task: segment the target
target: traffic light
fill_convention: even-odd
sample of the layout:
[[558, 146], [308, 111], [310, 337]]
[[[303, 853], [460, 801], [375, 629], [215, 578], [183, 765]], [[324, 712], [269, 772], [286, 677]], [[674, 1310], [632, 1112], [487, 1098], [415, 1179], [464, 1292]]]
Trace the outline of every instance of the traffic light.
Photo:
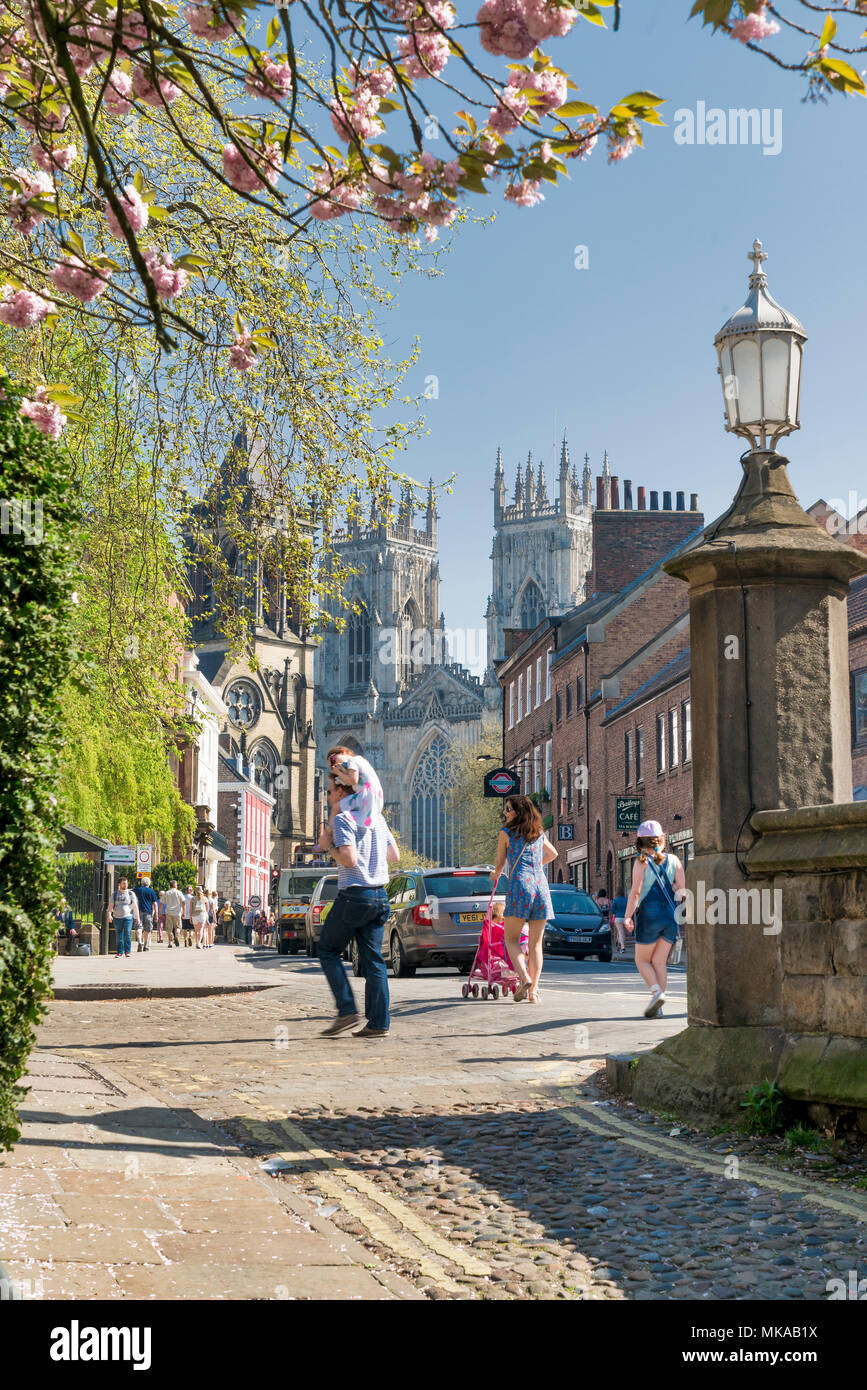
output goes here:
[[270, 882], [269, 905], [276, 905], [278, 893], [280, 869], [272, 866], [270, 874]]

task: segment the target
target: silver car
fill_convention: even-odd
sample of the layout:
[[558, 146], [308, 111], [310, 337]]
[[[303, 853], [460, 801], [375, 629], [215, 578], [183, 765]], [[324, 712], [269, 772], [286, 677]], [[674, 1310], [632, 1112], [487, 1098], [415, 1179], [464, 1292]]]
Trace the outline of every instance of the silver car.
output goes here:
[[[493, 866], [403, 870], [393, 876], [386, 888], [391, 907], [391, 914], [384, 928], [382, 952], [396, 977], [413, 976], [419, 966], [455, 966], [463, 973], [468, 973], [473, 961], [492, 888], [490, 876]], [[357, 944], [351, 944], [351, 957], [356, 976], [360, 974]], [[495, 898], [503, 901], [506, 889], [506, 878], [500, 877]]]

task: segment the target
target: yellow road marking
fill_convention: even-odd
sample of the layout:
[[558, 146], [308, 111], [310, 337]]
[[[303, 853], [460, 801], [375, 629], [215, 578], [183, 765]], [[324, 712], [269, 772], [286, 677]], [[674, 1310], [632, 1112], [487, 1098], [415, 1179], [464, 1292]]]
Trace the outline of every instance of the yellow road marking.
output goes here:
[[[446, 1291], [452, 1293], [464, 1293], [465, 1289], [444, 1272], [440, 1263], [429, 1258], [424, 1252], [420, 1252], [385, 1223], [350, 1191], [328, 1173], [308, 1169], [304, 1176], [309, 1176], [321, 1190], [361, 1222], [377, 1242], [420, 1268], [421, 1273]], [[252, 1136], [269, 1145], [275, 1140], [274, 1127], [253, 1117], [241, 1116], [240, 1118]], [[309, 1162], [310, 1154], [305, 1150], [301, 1154], [284, 1152], [273, 1155], [289, 1163]]]
[[[655, 1135], [652, 1139], [620, 1117], [594, 1110], [593, 1121], [586, 1113], [589, 1107], [579, 1100], [580, 1111], [564, 1110], [558, 1112], [570, 1123], [609, 1138], [618, 1138], [631, 1147], [673, 1161], [678, 1161], [720, 1177], [720, 1164], [699, 1156], [691, 1147], [681, 1142]], [[763, 1167], [738, 1159], [738, 1176], [736, 1180], [791, 1193], [861, 1221], [867, 1220], [867, 1206], [854, 1198], [848, 1199], [826, 1192], [821, 1186], [806, 1179], [798, 1180], [779, 1175]], [[575, 1101], [574, 1093], [567, 1094], [567, 1088], [561, 1088], [564, 1098]]]
[[429, 1249], [464, 1269], [468, 1275], [490, 1276], [491, 1268], [479, 1259], [449, 1242], [425, 1222], [403, 1202], [381, 1191], [375, 1183], [350, 1169], [338, 1159], [316, 1145], [299, 1127], [272, 1108], [259, 1105], [251, 1097], [240, 1097], [276, 1122], [287, 1135], [301, 1145], [306, 1154], [322, 1163], [343, 1182], [351, 1186], [384, 1209]]

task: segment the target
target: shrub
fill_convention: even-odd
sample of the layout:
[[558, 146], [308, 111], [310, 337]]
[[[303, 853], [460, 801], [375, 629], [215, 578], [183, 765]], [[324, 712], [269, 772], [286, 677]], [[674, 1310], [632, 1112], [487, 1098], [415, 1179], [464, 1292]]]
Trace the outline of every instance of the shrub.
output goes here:
[[186, 860], [158, 864], [153, 871], [151, 877], [151, 885], [157, 892], [166, 890], [170, 887], [172, 880], [177, 880], [179, 888], [184, 889], [191, 885], [196, 886], [199, 882], [199, 873], [195, 864]]
[[776, 1083], [766, 1078], [761, 1084], [750, 1088], [744, 1100], [739, 1104], [747, 1113], [745, 1118], [748, 1130], [752, 1133], [770, 1135], [779, 1128], [779, 1112], [783, 1102], [783, 1096]]
[[17, 1111], [27, 1091], [20, 1083], [51, 988], [52, 944], [56, 926], [53, 916], [58, 890], [57, 857], [60, 829], [56, 797], [58, 752], [62, 743], [59, 695], [72, 663], [71, 620], [75, 512], [70, 484], [60, 451], [18, 414], [22, 394], [0, 377], [0, 629], [0, 1148], [10, 1148], [20, 1135]]

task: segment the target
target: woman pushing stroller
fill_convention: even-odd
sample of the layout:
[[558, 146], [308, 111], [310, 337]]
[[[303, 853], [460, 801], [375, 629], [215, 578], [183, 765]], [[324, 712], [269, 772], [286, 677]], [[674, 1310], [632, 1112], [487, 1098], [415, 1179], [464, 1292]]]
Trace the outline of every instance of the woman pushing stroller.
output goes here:
[[[541, 815], [529, 797], [513, 795], [506, 798], [503, 808], [504, 828], [499, 835], [495, 868], [491, 875], [494, 885], [508, 862], [508, 887], [506, 895], [504, 923], [506, 950], [521, 983], [513, 996], [515, 1001], [539, 1002], [539, 982], [543, 961], [542, 944], [546, 921], [554, 916], [548, 882], [543, 867], [557, 858], [557, 851], [544, 834]], [[528, 957], [521, 951], [521, 933], [525, 922], [528, 926]]]

